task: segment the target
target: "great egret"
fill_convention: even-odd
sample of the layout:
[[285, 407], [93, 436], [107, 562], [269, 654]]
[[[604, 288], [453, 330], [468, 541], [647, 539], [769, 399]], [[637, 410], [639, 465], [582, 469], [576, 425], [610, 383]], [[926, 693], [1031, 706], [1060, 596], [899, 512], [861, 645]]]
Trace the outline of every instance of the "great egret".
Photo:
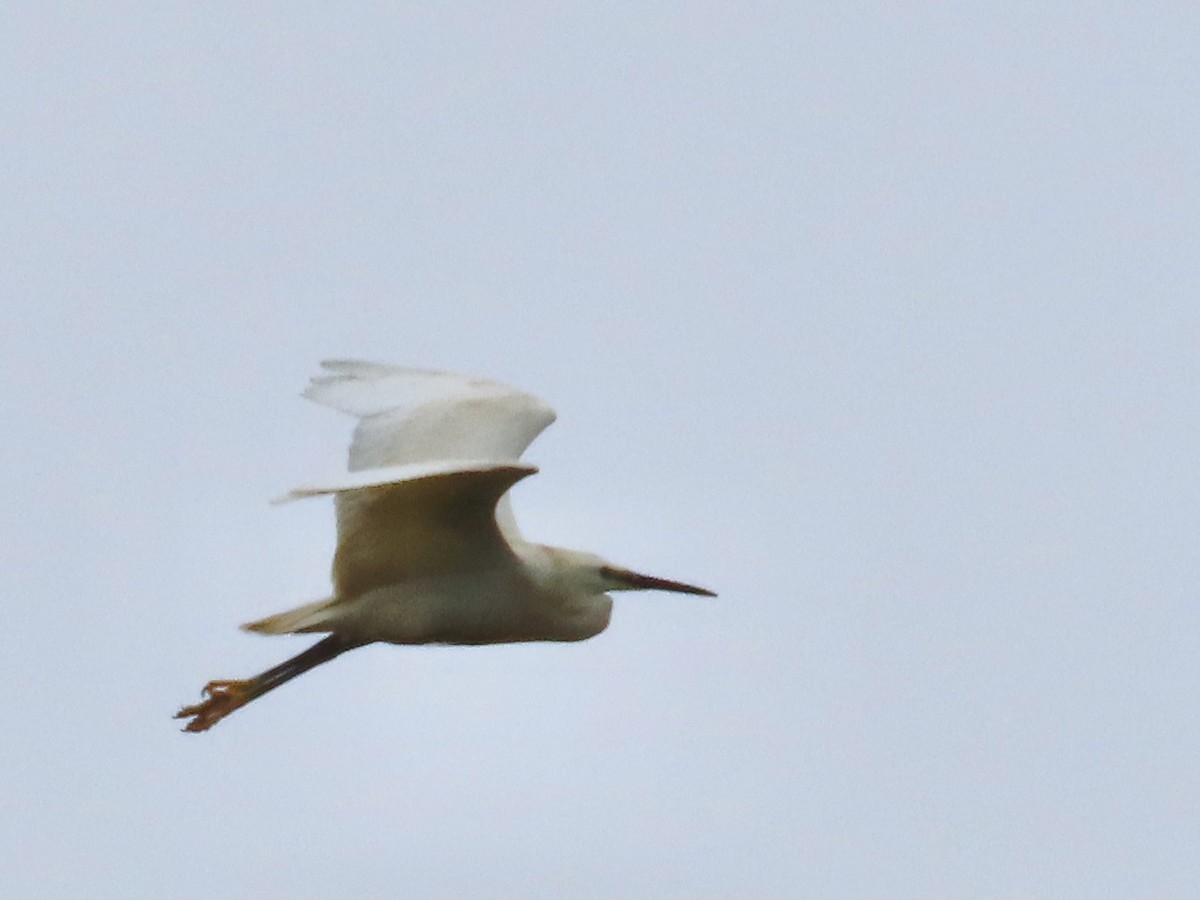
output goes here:
[[592, 554], [529, 543], [519, 533], [506, 496], [511, 485], [538, 470], [518, 460], [524, 450], [555, 418], [554, 412], [534, 397], [497, 383], [448, 373], [341, 360], [321, 364], [329, 374], [315, 376], [303, 396], [358, 417], [346, 473], [290, 492], [281, 501], [328, 494], [335, 495], [338, 536], [332, 571], [333, 596], [241, 626], [246, 630], [265, 634], [324, 633], [329, 635], [296, 656], [248, 680], [211, 681], [203, 688], [203, 702], [180, 709], [175, 718], [188, 719], [185, 731], [202, 732], [248, 702], [344, 652], [374, 642], [467, 644], [583, 640], [602, 632], [609, 623], [613, 603], [606, 591], [650, 589], [714, 596], [707, 588], [631, 572]]

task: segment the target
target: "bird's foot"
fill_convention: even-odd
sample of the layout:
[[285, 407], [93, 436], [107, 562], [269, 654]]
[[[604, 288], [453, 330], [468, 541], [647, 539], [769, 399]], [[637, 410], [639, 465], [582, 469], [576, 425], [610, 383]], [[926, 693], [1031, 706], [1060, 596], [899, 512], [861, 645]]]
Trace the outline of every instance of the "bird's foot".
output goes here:
[[181, 708], [175, 715], [176, 719], [191, 719], [182, 730], [189, 732], [199, 732], [207, 730], [227, 715], [244, 705], [256, 696], [252, 689], [253, 680], [216, 680], [210, 682], [203, 688], [204, 700], [197, 704]]

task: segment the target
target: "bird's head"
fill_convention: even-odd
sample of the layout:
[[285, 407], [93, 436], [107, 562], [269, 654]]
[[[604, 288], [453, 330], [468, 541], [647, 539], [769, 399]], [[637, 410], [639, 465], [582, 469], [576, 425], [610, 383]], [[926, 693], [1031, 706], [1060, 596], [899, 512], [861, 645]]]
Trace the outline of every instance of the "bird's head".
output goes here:
[[572, 593], [601, 594], [613, 591], [636, 590], [656, 590], [706, 596], [716, 596], [714, 591], [686, 583], [643, 574], [615, 565], [595, 554], [554, 548], [551, 553], [557, 581]]

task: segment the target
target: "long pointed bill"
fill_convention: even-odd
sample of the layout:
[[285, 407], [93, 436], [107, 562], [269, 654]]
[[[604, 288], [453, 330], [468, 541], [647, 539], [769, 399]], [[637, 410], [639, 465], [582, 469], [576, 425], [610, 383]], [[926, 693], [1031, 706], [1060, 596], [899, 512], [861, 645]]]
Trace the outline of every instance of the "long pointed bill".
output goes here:
[[621, 586], [617, 589], [644, 590], [657, 590], [705, 596], [716, 596], [716, 593], [708, 589], [681, 582], [650, 576], [615, 567], [607, 567], [604, 571], [605, 575], [611, 578]]

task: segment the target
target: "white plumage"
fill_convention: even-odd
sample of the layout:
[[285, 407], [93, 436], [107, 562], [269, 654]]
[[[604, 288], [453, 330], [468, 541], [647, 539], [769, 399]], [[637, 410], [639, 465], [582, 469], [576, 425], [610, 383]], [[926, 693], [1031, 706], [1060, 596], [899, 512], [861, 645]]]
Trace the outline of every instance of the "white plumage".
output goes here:
[[176, 718], [191, 718], [185, 730], [201, 731], [258, 696], [349, 649], [375, 642], [476, 644], [542, 640], [569, 641], [591, 637], [608, 626], [612, 603], [608, 590], [651, 589], [711, 595], [705, 588], [633, 573], [590, 554], [533, 544], [522, 539], [508, 503], [507, 490], [537, 469], [518, 460], [530, 442], [556, 418], [554, 412], [535, 397], [497, 383], [448, 373], [342, 360], [322, 363], [327, 373], [313, 378], [305, 397], [358, 417], [346, 471], [292, 490], [282, 501], [329, 494], [336, 498], [338, 537], [332, 572], [332, 596], [243, 626], [258, 633], [320, 632], [330, 635], [294, 658], [249, 680], [209, 682], [202, 703], [182, 708]]

